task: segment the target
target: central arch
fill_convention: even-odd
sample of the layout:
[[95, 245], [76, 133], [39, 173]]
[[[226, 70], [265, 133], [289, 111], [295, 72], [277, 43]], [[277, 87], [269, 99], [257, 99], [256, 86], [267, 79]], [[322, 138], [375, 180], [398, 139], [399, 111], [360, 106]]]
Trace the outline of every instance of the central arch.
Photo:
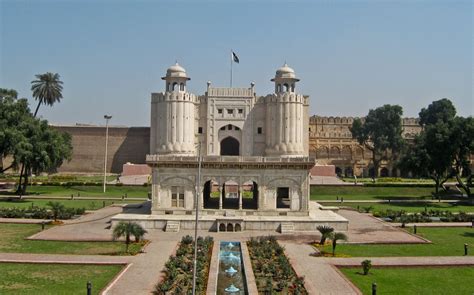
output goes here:
[[231, 136], [228, 136], [221, 141], [220, 146], [220, 154], [224, 156], [236, 156], [240, 155], [240, 144], [238, 140]]

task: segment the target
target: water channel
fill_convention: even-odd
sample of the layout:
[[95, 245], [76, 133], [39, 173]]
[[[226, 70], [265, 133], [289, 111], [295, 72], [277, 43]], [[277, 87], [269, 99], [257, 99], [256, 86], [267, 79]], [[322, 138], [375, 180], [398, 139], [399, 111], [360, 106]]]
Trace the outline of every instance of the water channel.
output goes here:
[[248, 294], [246, 283], [242, 254], [240, 242], [220, 242], [219, 257], [219, 263], [217, 283], [217, 295], [233, 295]]

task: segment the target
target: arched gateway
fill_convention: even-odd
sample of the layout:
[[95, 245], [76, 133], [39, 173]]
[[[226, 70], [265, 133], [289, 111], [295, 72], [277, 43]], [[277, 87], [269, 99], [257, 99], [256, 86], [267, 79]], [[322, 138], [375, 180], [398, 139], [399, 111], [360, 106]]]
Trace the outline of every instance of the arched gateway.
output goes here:
[[240, 144], [238, 140], [231, 136], [228, 136], [221, 141], [220, 146], [220, 154], [223, 156], [236, 156], [240, 155]]

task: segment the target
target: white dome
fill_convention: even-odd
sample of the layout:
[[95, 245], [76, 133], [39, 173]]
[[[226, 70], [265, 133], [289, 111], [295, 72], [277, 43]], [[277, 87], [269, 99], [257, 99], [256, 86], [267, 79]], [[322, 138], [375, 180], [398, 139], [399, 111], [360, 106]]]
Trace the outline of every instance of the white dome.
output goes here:
[[295, 71], [285, 63], [282, 67], [279, 68], [276, 72], [277, 75], [280, 74], [293, 73], [294, 75]]
[[285, 63], [283, 66], [278, 69], [277, 70], [275, 76], [271, 81], [275, 81], [277, 79], [291, 79], [297, 81], [299, 81], [300, 80], [296, 78], [295, 71]]
[[166, 76], [161, 78], [164, 80], [167, 78], [185, 78], [188, 80], [190, 80], [191, 79], [187, 77], [186, 70], [176, 62], [175, 65], [170, 66], [167, 70], [166, 75]]

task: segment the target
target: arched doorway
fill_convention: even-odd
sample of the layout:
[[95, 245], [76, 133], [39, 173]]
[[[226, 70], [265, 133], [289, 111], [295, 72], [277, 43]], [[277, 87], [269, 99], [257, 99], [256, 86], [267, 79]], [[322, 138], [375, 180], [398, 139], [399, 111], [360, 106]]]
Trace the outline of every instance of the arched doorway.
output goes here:
[[219, 209], [219, 196], [220, 198], [219, 184], [211, 180], [205, 182], [203, 189], [203, 199], [204, 203], [203, 205], [204, 209]]
[[228, 136], [221, 141], [220, 146], [220, 154], [226, 156], [236, 156], [240, 155], [240, 144], [238, 140], [231, 136]]
[[222, 208], [225, 209], [239, 209], [239, 186], [237, 182], [230, 180], [225, 182], [224, 181], [222, 188]]
[[242, 192], [242, 209], [254, 209], [254, 210], [258, 209], [258, 186], [256, 182], [254, 181], [247, 181], [249, 182], [245, 182], [242, 186], [243, 191]]

